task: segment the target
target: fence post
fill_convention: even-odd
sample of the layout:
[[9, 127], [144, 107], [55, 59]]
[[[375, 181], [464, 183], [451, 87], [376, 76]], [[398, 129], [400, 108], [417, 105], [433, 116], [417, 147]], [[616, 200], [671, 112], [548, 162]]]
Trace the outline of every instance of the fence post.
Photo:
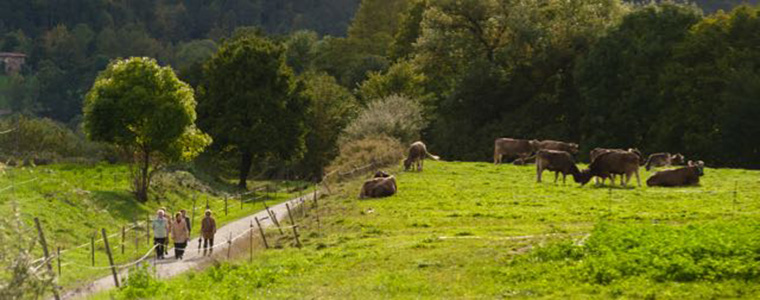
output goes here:
[[[38, 233], [41, 245], [42, 245], [45, 262], [47, 268], [49, 272], [53, 277], [55, 276], [49, 259], [49, 254], [47, 245], [41, 225], [39, 219], [35, 217], [34, 219], [35, 223]], [[56, 300], [60, 300], [60, 294], [59, 296], [57, 284], [53, 285], [53, 293]]]
[[146, 214], [146, 244], [149, 249], [150, 247], [150, 227], [151, 229], [150, 215], [148, 214]]
[[121, 254], [123, 255], [125, 252], [125, 241], [126, 233], [125, 226], [122, 226], [122, 231], [121, 248]]
[[298, 225], [293, 225], [293, 229], [294, 235], [297, 245], [297, 247], [301, 248], [302, 246], [299, 238], [298, 231]]
[[242, 193], [239, 197], [240, 199], [240, 209], [243, 210], [243, 199], [244, 197]]
[[232, 232], [229, 232], [229, 237], [227, 242], [228, 246], [227, 257], [228, 261], [230, 259], [232, 244], [231, 246], [232, 240]]
[[291, 225], [295, 225], [295, 224], [291, 211], [290, 207], [288, 203], [286, 203], [286, 207], [289, 217], [291, 224]]
[[205, 196], [206, 202], [206, 209], [210, 209], [208, 198], [208, 195]]
[[109, 259], [109, 263], [111, 267], [112, 273], [116, 287], [119, 287], [119, 282], [117, 273], [115, 268], [113, 259], [110, 246], [109, 245], [107, 238], [107, 234], [105, 228], [102, 228], [102, 233], [107, 254]]
[[60, 249], [60, 245], [59, 247], [58, 245], [56, 254], [57, 258], [57, 263], [58, 275], [60, 278], [61, 274], [61, 264]]
[[254, 219], [256, 222], [258, 227], [263, 241], [266, 249], [270, 248], [269, 247], [266, 238], [265, 234], [262, 227], [261, 226], [259, 219], [256, 217], [254, 217]]
[[95, 266], [95, 245], [95, 237], [97, 233], [97, 231], [95, 231], [91, 237], [91, 256], [92, 266]]
[[250, 245], [249, 252], [249, 262], [252, 262], [253, 250], [253, 222], [251, 219], [249, 229], [249, 247]]

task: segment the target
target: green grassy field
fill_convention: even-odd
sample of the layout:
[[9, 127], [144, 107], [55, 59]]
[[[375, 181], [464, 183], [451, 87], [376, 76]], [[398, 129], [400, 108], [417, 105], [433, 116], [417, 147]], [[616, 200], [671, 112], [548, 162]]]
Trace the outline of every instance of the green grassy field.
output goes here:
[[[37, 236], [32, 218], [39, 217], [52, 252], [59, 246], [63, 252], [61, 256], [62, 272], [60, 283], [65, 287], [72, 287], [89, 282], [98, 277], [109, 274], [107, 257], [100, 229], [105, 228], [109, 235], [116, 234], [108, 240], [114, 250], [116, 264], [127, 262], [143, 255], [150, 248], [145, 234], [145, 220], [149, 216], [153, 219], [156, 209], [163, 207], [170, 212], [177, 212], [184, 207], [192, 217], [193, 198], [197, 202], [193, 225], [199, 223], [207, 201], [215, 214], [218, 224], [224, 224], [264, 208], [261, 202], [245, 201], [242, 206], [238, 198], [230, 197], [237, 192], [231, 184], [211, 180], [203, 181], [187, 171], [176, 171], [160, 173], [153, 180], [150, 202], [138, 203], [129, 190], [129, 170], [127, 166], [102, 164], [93, 166], [77, 165], [59, 165], [2, 169], [3, 175], [0, 179], [0, 216], [9, 217], [13, 214], [15, 206], [26, 226], [26, 234]], [[303, 187], [303, 183], [277, 183], [276, 190], [272, 182], [250, 181], [249, 188], [271, 185], [272, 192], [267, 203], [278, 203], [295, 196], [297, 186]], [[95, 269], [91, 268], [91, 255], [90, 238], [96, 231], [95, 258]], [[120, 251], [122, 226], [127, 227], [124, 254]], [[224, 197], [228, 196], [228, 209], [225, 215]], [[40, 247], [35, 247], [35, 256], [42, 256]], [[200, 228], [196, 225], [192, 234], [197, 236]], [[138, 226], [132, 229], [135, 220], [139, 221]], [[258, 193], [259, 201], [265, 195]]]
[[[728, 169], [706, 169], [701, 186], [682, 188], [614, 188], [572, 184], [535, 183], [535, 168], [481, 163], [427, 162], [424, 173], [398, 172], [398, 195], [386, 199], [357, 200], [359, 181], [342, 184], [333, 196], [322, 199], [319, 207], [320, 227], [316, 225], [315, 210], [303, 223], [305, 247], [258, 251], [253, 262], [225, 263], [202, 272], [187, 274], [165, 282], [142, 278], [124, 291], [99, 295], [95, 298], [149, 297], [166, 299], [333, 298], [614, 298], [760, 298], [760, 193], [760, 172]], [[642, 168], [642, 182], [649, 176]]]

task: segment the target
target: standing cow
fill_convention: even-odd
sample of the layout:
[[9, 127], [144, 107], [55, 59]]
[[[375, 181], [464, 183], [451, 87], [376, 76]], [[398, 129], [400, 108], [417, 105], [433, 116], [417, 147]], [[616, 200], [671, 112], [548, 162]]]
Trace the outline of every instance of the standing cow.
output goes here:
[[404, 164], [405, 170], [409, 170], [412, 165], [416, 163], [417, 169], [418, 171], [422, 171], [423, 167], [423, 162], [426, 157], [436, 160], [440, 159], [439, 157], [431, 154], [426, 150], [426, 146], [422, 141], [417, 141], [410, 146], [408, 153], [408, 157], [404, 160]]
[[611, 151], [602, 154], [595, 158], [593, 162], [589, 165], [589, 169], [583, 171], [580, 176], [581, 184], [586, 184], [593, 177], [597, 177], [601, 178], [603, 183], [606, 178], [610, 178], [614, 186], [614, 181], [611, 175], [621, 175], [621, 185], [625, 187], [630, 180], [631, 176], [635, 174], [639, 187], [641, 184], [638, 170], [640, 163], [640, 155], [630, 151]]
[[680, 165], [684, 163], [684, 156], [679, 153], [672, 155], [669, 153], [656, 153], [650, 155], [646, 162], [645, 167], [648, 172], [652, 168], [661, 167], [665, 167], [675, 165]]
[[696, 163], [689, 161], [688, 165], [689, 166], [677, 169], [660, 171], [651, 176], [646, 182], [648, 186], [656, 186], [667, 187], [684, 186], [695, 185], [699, 184], [700, 177], [704, 175], [704, 162], [700, 161]]
[[571, 154], [565, 151], [547, 150], [539, 150], [536, 156], [537, 178], [537, 182], [541, 182], [542, 174], [544, 170], [555, 171], [555, 178], [554, 182], [556, 183], [558, 179], [558, 175], [562, 172], [563, 178], [563, 185], [566, 181], [566, 175], [571, 174], [576, 182], [580, 182], [580, 172], [575, 164]]
[[499, 138], [495, 140], [494, 151], [494, 164], [501, 164], [503, 155], [509, 158], [516, 157], [521, 159], [525, 159], [531, 156], [534, 152], [538, 150], [538, 140], [527, 140], [507, 138]]

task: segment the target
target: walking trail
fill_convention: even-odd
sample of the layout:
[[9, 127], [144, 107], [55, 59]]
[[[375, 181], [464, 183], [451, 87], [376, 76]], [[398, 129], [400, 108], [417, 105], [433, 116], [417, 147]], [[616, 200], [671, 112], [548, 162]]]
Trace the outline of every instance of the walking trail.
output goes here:
[[[189, 270], [200, 269], [214, 258], [209, 257], [205, 257], [193, 247], [197, 242], [197, 237], [189, 241], [183, 260], [175, 260], [174, 257], [173, 249], [170, 249], [166, 259], [154, 262], [155, 250], [150, 255], [149, 263], [155, 264], [157, 278], [167, 279], [180, 274]], [[234, 239], [250, 230], [250, 226], [252, 221], [254, 222], [254, 234], [258, 234], [255, 223], [254, 217], [258, 218], [263, 229], [274, 225], [266, 209], [227, 224], [217, 229], [214, 241], [215, 245], [214, 252], [220, 253], [224, 253], [227, 249], [230, 236]], [[112, 274], [98, 279], [88, 285], [64, 292], [61, 296], [62, 299], [69, 299], [82, 298], [100, 292], [115, 288], [114, 281]], [[286, 220], [288, 214], [286, 204], [290, 205], [291, 209], [297, 207], [301, 201], [305, 202], [311, 198], [308, 194], [276, 205], [269, 208], [269, 209], [281, 223]], [[123, 285], [123, 280], [126, 276], [128, 270], [122, 270], [119, 274], [119, 282]]]

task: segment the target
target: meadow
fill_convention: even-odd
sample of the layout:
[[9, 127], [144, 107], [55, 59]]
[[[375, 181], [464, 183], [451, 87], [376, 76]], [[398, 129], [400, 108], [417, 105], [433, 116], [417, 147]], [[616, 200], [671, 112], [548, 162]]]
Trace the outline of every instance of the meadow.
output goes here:
[[[164, 208], [170, 212], [177, 212], [181, 209], [187, 209], [189, 217], [193, 217], [193, 236], [198, 236], [200, 220], [207, 204], [214, 212], [217, 224], [222, 225], [263, 209], [261, 200], [268, 195], [267, 204], [275, 204], [298, 195], [297, 187], [304, 188], [304, 182], [249, 181], [249, 189], [270, 186], [271, 192], [255, 194], [259, 201], [251, 201], [252, 193], [242, 198], [246, 200], [241, 206], [240, 198], [233, 196], [239, 193], [230, 182], [215, 180], [200, 172], [191, 172], [184, 170], [172, 170], [158, 173], [152, 183], [151, 200], [146, 203], [137, 202], [130, 190], [129, 168], [125, 165], [113, 165], [104, 163], [94, 165], [61, 164], [32, 167], [4, 168], [0, 177], [0, 216], [8, 218], [17, 213], [24, 225], [23, 233], [29, 237], [36, 237], [37, 233], [32, 220], [36, 217], [40, 219], [51, 253], [59, 246], [62, 252], [60, 284], [67, 288], [75, 287], [109, 274], [107, 257], [100, 229], [105, 228], [108, 233], [116, 264], [129, 262], [145, 254], [153, 242], [145, 236], [145, 219], [154, 218], [157, 208]], [[95, 267], [92, 266], [90, 242], [95, 233]], [[126, 230], [123, 255], [120, 248], [122, 227]], [[42, 257], [41, 246], [33, 248], [35, 257]], [[13, 235], [12, 228], [2, 228], [5, 233]], [[229, 200], [226, 214], [224, 202], [225, 196]], [[195, 213], [191, 210], [195, 200]], [[57, 260], [53, 264], [57, 269]]]
[[[223, 263], [202, 272], [186, 274], [167, 281], [158, 281], [147, 276], [135, 275], [131, 287], [99, 295], [94, 298], [224, 299], [275, 298], [611, 298], [756, 298], [760, 296], [760, 196], [760, 171], [707, 168], [700, 186], [679, 188], [618, 187], [554, 183], [545, 175], [543, 183], [535, 183], [535, 167], [456, 162], [426, 162], [425, 172], [402, 172], [394, 167], [391, 171], [398, 176], [398, 195], [384, 199], [360, 200], [357, 196], [362, 178], [331, 187], [334, 195], [324, 197], [303, 223], [305, 247], [257, 251], [253, 261]], [[642, 169], [642, 183], [649, 174]]]

